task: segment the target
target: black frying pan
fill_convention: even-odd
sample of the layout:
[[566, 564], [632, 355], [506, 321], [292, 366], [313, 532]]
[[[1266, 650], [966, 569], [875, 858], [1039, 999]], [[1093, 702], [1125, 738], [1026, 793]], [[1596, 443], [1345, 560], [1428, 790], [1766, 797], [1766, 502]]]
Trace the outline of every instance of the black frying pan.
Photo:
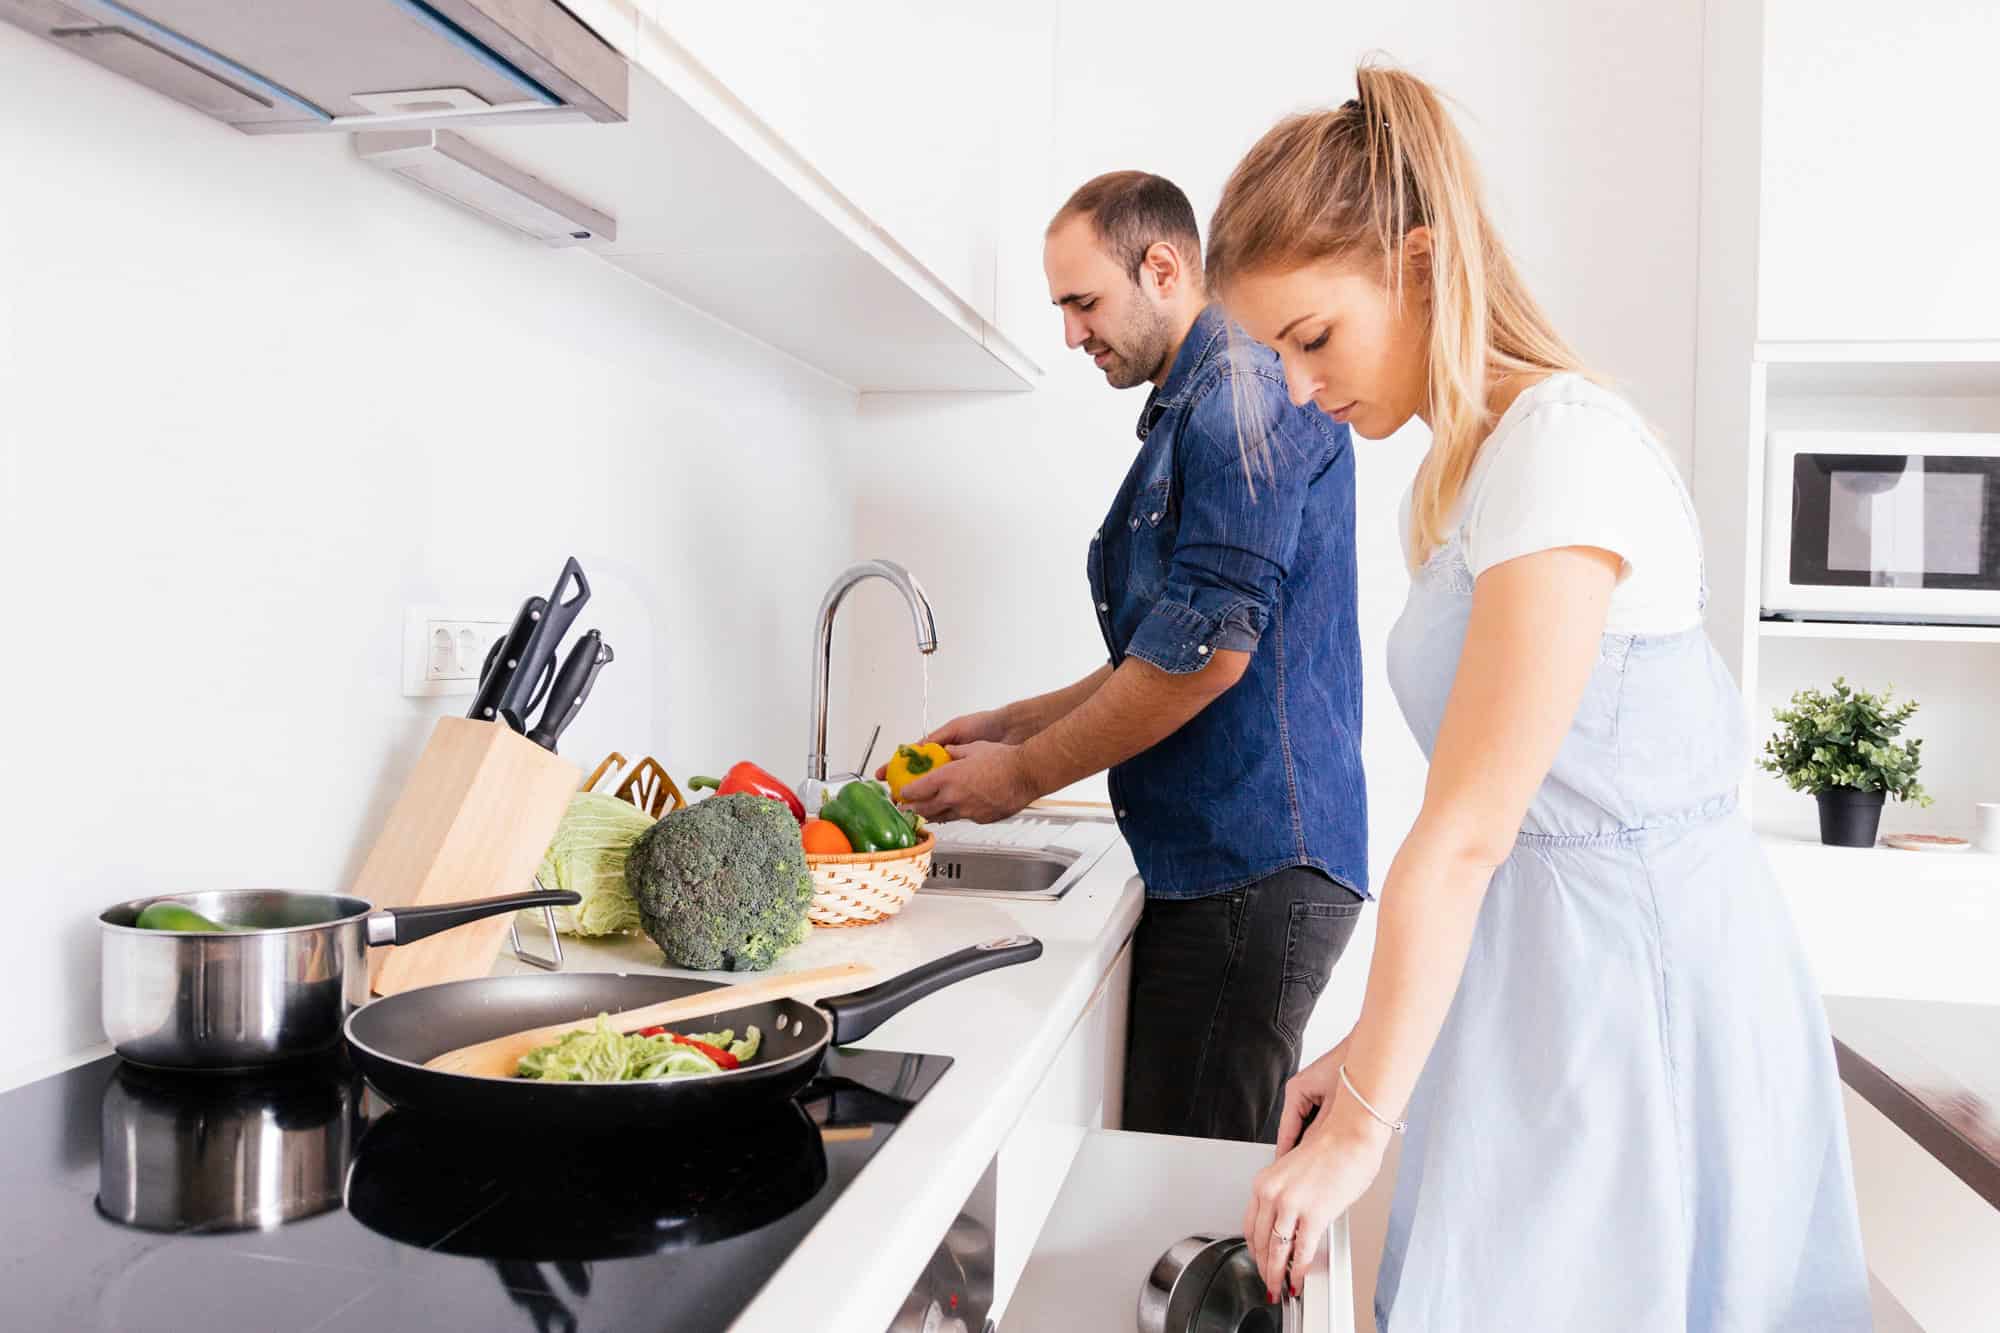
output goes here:
[[1043, 952], [1040, 940], [1016, 935], [967, 948], [860, 991], [808, 1004], [786, 998], [677, 1022], [683, 1032], [759, 1027], [763, 1037], [757, 1058], [736, 1070], [671, 1079], [609, 1083], [577, 1083], [477, 1076], [429, 1069], [425, 1062], [449, 1050], [530, 1028], [614, 1013], [715, 988], [714, 983], [643, 974], [583, 973], [485, 978], [424, 987], [381, 998], [351, 1014], [344, 1029], [354, 1061], [374, 1089], [397, 1106], [450, 1117], [523, 1126], [532, 1123], [572, 1131], [615, 1130], [759, 1110], [790, 1099], [814, 1077], [828, 1048], [858, 1040], [910, 1004], [947, 985], [994, 969], [1031, 961]]

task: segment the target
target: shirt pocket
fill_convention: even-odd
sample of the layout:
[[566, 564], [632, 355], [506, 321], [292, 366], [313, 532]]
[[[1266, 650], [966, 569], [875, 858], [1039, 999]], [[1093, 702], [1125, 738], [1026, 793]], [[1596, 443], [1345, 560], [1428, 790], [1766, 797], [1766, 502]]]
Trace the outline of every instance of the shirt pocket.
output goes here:
[[1127, 520], [1128, 534], [1129, 568], [1127, 585], [1136, 601], [1147, 605], [1156, 600], [1165, 586], [1172, 563], [1177, 537], [1177, 516], [1172, 512], [1171, 477], [1149, 483], [1135, 495]]

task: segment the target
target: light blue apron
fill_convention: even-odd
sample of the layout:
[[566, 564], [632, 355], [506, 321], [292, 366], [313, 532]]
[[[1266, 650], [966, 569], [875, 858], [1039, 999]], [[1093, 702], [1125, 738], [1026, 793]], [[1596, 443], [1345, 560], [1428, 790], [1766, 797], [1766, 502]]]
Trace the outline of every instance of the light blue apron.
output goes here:
[[[1491, 880], [1456, 997], [1414, 1094], [1378, 1287], [1377, 1321], [1394, 1333], [1845, 1333], [1872, 1327], [1838, 1080], [1821, 1001], [1771, 873], [1734, 796], [1748, 761], [1740, 693], [1701, 627], [1665, 636], [1607, 634], [1576, 719], [1529, 810], [1515, 850]], [[1403, 711], [1427, 754], [1433, 749], [1466, 634], [1473, 586], [1460, 532], [1420, 570], [1390, 642], [1390, 676]]]

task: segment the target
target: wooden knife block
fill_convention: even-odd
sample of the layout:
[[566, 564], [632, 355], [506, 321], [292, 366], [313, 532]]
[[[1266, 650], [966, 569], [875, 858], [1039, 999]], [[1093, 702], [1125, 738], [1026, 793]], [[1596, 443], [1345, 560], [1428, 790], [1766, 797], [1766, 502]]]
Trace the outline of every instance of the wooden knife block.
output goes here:
[[[448, 903], [531, 889], [537, 868], [583, 776], [580, 770], [500, 723], [445, 716], [440, 719], [350, 891], [378, 908]], [[435, 983], [485, 976], [491, 971], [509, 927], [511, 915], [502, 913], [405, 946], [370, 949], [371, 988], [385, 995]]]

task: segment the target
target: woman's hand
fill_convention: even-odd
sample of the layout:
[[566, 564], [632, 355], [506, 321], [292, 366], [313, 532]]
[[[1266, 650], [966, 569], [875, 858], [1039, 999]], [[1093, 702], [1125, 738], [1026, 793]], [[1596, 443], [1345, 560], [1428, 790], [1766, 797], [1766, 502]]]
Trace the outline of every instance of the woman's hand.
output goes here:
[[1336, 1099], [1340, 1068], [1347, 1042], [1343, 1042], [1288, 1083], [1277, 1160], [1256, 1176], [1243, 1233], [1273, 1300], [1283, 1288], [1299, 1291], [1329, 1227], [1368, 1189], [1379, 1172], [1390, 1133], [1349, 1098]]
[[1351, 1033], [1288, 1081], [1285, 1088], [1282, 1116], [1276, 1142], [1275, 1156], [1282, 1157], [1293, 1148], [1320, 1107], [1332, 1100], [1339, 1086], [1339, 1070], [1351, 1039]]

